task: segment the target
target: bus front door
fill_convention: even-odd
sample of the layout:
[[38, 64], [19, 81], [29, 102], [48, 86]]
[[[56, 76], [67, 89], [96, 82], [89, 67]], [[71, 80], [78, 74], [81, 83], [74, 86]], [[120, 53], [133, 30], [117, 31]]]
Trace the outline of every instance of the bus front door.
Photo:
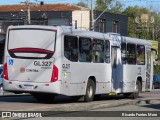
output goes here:
[[118, 80], [118, 66], [117, 68], [118, 64], [117, 66], [118, 61], [117, 63], [117, 59], [118, 55], [117, 57], [118, 51], [118, 47], [116, 46], [112, 46], [111, 51], [111, 65], [112, 69], [111, 84], [111, 93], [110, 91], [109, 95], [116, 95], [117, 84]]

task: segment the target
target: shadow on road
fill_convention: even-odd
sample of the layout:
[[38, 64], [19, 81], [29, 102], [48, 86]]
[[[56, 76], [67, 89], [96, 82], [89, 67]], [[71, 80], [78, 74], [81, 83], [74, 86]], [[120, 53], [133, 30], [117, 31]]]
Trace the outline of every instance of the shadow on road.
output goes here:
[[[17, 96], [3, 97], [1, 95], [0, 99], [0, 103], [3, 102], [13, 102], [17, 103], [15, 102], [24, 103], [35, 103], [50, 104], [54, 104], [69, 103], [74, 103], [72, 102], [78, 103], [82, 103], [83, 101], [83, 96], [81, 99], [77, 100], [76, 100], [71, 97], [64, 96], [60, 95], [56, 96], [52, 102], [40, 102], [36, 100], [33, 96], [29, 95], [21, 95], [23, 96], [19, 95], [21, 96]], [[112, 100], [118, 100], [123, 99], [125, 98], [121, 95], [117, 96], [112, 96], [102, 95], [98, 97], [95, 97], [97, 98], [93, 101], [97, 101]]]
[[160, 110], [160, 103], [156, 104], [154, 104], [144, 105], [140, 107], [150, 108], [158, 110]]

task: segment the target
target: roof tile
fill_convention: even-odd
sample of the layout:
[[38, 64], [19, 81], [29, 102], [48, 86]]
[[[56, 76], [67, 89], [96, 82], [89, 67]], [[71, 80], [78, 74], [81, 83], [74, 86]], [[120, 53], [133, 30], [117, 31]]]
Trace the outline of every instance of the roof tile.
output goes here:
[[[75, 5], [67, 4], [46, 4], [42, 5], [30, 5], [31, 9], [30, 7], [31, 11], [67, 11], [82, 10], [89, 10], [89, 8], [87, 8]], [[22, 10], [26, 11], [27, 10], [27, 6], [25, 5], [0, 5], [0, 12], [17, 12]]]

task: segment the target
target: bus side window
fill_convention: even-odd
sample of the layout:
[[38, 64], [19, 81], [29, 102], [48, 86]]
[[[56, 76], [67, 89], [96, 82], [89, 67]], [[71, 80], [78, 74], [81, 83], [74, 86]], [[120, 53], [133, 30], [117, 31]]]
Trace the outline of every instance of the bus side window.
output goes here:
[[105, 43], [105, 61], [106, 63], [110, 63], [110, 44], [108, 40], [106, 40]]
[[135, 50], [136, 46], [135, 44], [127, 44], [127, 63], [130, 64], [136, 64], [136, 48]]
[[79, 61], [82, 62], [91, 62], [92, 60], [92, 56], [91, 43], [91, 39], [89, 38], [84, 38], [80, 37], [79, 40]]
[[71, 36], [65, 36], [64, 39], [64, 55], [67, 59], [71, 61], [76, 62], [78, 61], [78, 41], [77, 37]]
[[126, 53], [127, 55], [126, 48], [126, 43], [122, 43], [121, 46], [121, 53], [122, 63], [125, 64], [126, 64], [127, 60], [127, 56]]
[[145, 49], [144, 45], [137, 45], [137, 60], [136, 60], [138, 65], [144, 65], [145, 63]]
[[103, 63], [104, 61], [104, 42], [105, 41], [101, 40], [94, 39], [93, 42], [93, 62], [98, 63]]

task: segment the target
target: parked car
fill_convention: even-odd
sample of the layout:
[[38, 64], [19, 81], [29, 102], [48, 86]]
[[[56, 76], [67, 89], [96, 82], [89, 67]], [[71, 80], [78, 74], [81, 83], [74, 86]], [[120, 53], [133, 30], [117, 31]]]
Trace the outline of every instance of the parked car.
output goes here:
[[0, 88], [3, 84], [3, 70], [4, 69], [0, 68]]
[[4, 91], [3, 90], [3, 68], [0, 68], [0, 95], [3, 95]]
[[160, 75], [156, 74], [153, 76], [153, 89], [160, 89]]

